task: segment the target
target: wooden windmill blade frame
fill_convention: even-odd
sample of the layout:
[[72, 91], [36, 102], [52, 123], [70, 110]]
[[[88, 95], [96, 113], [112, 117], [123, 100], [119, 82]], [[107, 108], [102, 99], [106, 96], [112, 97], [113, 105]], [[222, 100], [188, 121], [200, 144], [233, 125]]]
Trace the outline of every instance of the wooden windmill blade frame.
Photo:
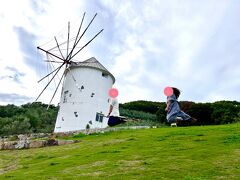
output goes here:
[[[77, 48], [77, 46], [84, 35], [94, 20], [97, 15], [97, 13], [95, 14], [84, 30], [80, 36], [79, 36], [86, 13], [84, 12], [76, 37], [73, 39], [74, 41], [73, 45], [71, 49], [69, 48], [70, 34], [70, 22], [68, 22], [68, 26], [67, 41], [64, 42], [59, 44], [59, 43], [56, 36], [54, 37], [56, 45], [56, 46], [50, 49], [51, 50], [46, 50], [40, 47], [36, 48], [46, 53], [47, 56], [51, 56], [52, 58], [56, 58], [60, 60], [61, 61], [50, 60], [45, 62], [57, 63], [61, 63], [61, 65], [56, 68], [46, 75], [39, 80], [38, 83], [40, 82], [51, 75], [53, 75], [52, 76], [49, 82], [47, 83], [38, 96], [35, 101], [36, 102], [55, 78], [56, 76], [59, 72], [64, 66], [65, 64], [65, 67], [60, 79], [48, 105], [48, 107], [49, 107], [56, 94], [57, 91], [63, 79], [65, 71], [71, 63], [77, 63], [71, 60], [78, 54], [86, 47], [101, 33], [102, 33], [103, 29], [102, 29], [92, 38], [76, 52], [74, 52]], [[65, 58], [60, 47], [67, 43], [66, 55]], [[54, 49], [57, 48], [61, 56], [61, 57], [58, 55], [51, 52], [50, 51]]]

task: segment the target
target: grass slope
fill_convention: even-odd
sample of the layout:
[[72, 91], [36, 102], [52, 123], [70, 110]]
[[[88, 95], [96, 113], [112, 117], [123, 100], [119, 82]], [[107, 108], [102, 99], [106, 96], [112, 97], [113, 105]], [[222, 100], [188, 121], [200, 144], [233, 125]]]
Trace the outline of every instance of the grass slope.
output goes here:
[[218, 179], [239, 179], [240, 175], [240, 124], [234, 124], [230, 125], [193, 127], [164, 128], [133, 130], [124, 130], [86, 136], [80, 135], [72, 138], [81, 140], [81, 142], [75, 144], [35, 149], [6, 151], [0, 151], [0, 179], [99, 179], [183, 179], [187, 180]]

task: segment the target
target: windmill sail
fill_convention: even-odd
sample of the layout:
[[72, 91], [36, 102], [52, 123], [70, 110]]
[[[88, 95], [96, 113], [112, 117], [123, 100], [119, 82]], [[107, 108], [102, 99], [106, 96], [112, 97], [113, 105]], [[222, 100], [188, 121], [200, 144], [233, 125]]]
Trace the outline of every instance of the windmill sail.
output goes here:
[[[37, 101], [47, 88], [52, 82], [62, 68], [64, 68], [63, 72], [65, 72], [66, 68], [73, 62], [72, 59], [79, 53], [95, 39], [103, 30], [102, 28], [93, 38], [92, 38], [78, 50], [77, 46], [84, 35], [85, 34], [97, 15], [97, 13], [95, 14], [87, 26], [81, 34], [80, 36], [79, 36], [84, 19], [86, 13], [84, 13], [77, 34], [75, 38], [71, 39], [73, 41], [74, 39], [74, 42], [71, 49], [69, 49], [70, 43], [69, 44], [70, 34], [70, 21], [68, 24], [68, 33], [67, 41], [63, 42], [64, 43], [59, 44], [57, 37], [54, 37], [56, 45], [48, 50], [45, 49], [41, 47], [37, 47], [37, 48], [45, 53], [46, 53], [47, 57], [51, 57], [57, 59], [57, 60], [55, 61], [49, 60], [46, 62], [57, 63], [62, 63], [62, 64], [39, 80], [38, 82], [40, 82], [51, 75], [53, 75], [49, 82], [46, 85], [42, 90], [38, 96], [35, 101]], [[49, 105], [50, 105], [54, 97], [63, 78], [63, 73], [57, 86], [49, 103]], [[67, 44], [66, 53], [65, 57], [62, 51], [61, 47], [66, 44]], [[57, 47], [58, 53], [55, 50]], [[56, 61], [58, 60], [62, 62]]]
[[41, 82], [47, 78], [51, 78], [45, 86], [37, 98], [36, 101], [57, 77], [60, 77], [54, 92], [49, 103], [50, 105], [54, 98], [61, 84], [62, 84], [62, 88], [61, 97], [59, 105], [59, 109], [56, 121], [54, 132], [62, 132], [73, 131], [92, 128], [103, 128], [107, 127], [107, 120], [103, 114], [107, 113], [109, 107], [108, 100], [109, 102], [108, 91], [111, 88], [115, 81], [114, 77], [97, 59], [93, 57], [83, 61], [72, 60], [97, 37], [103, 30], [98, 31], [92, 38], [80, 46], [80, 42], [83, 37], [84, 36], [97, 15], [96, 13], [82, 32], [83, 22], [86, 14], [84, 13], [79, 27], [75, 37], [71, 39], [70, 26], [70, 22], [68, 25], [67, 40], [59, 41], [58, 37], [54, 37], [55, 45], [49, 48], [39, 47], [37, 48], [45, 53], [48, 59], [47, 62], [56, 65], [51, 72], [47, 74], [38, 81]]

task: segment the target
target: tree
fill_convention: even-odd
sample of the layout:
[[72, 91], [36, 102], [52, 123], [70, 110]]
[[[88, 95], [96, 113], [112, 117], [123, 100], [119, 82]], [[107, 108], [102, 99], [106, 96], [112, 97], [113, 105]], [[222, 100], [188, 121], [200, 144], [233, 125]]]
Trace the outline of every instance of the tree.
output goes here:
[[213, 111], [211, 117], [215, 123], [216, 124], [223, 124], [235, 122], [237, 117], [239, 117], [240, 107], [240, 103], [235, 101], [219, 101], [212, 104]]
[[158, 109], [157, 113], [156, 111], [157, 120], [161, 123], [165, 124], [166, 122], [166, 116], [167, 112], [165, 111], [166, 105], [166, 103], [160, 103]]
[[192, 106], [185, 112], [187, 113], [191, 116], [197, 119], [197, 124], [202, 125], [207, 125], [214, 124], [214, 120], [213, 122], [211, 115], [213, 110], [211, 104], [209, 103], [195, 103], [197, 104], [192, 104]]
[[159, 102], [143, 101], [132, 101], [134, 102], [130, 102], [122, 104], [119, 106], [125, 109], [140, 111], [149, 113], [154, 114], [157, 112], [160, 104]]

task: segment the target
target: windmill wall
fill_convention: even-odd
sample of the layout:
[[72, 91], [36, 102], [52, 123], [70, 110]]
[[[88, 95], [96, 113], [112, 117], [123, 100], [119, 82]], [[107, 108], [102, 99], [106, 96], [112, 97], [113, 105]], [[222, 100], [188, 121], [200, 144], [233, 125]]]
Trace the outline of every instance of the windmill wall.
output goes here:
[[85, 129], [88, 128], [103, 128], [107, 127], [107, 118], [102, 116], [102, 114], [107, 114], [109, 109], [108, 97], [108, 91], [112, 86], [115, 80], [113, 76], [109, 72], [97, 67], [92, 66], [91, 63], [86, 66], [70, 66], [66, 72], [61, 95], [60, 106], [55, 126], [54, 132], [65, 132]]

